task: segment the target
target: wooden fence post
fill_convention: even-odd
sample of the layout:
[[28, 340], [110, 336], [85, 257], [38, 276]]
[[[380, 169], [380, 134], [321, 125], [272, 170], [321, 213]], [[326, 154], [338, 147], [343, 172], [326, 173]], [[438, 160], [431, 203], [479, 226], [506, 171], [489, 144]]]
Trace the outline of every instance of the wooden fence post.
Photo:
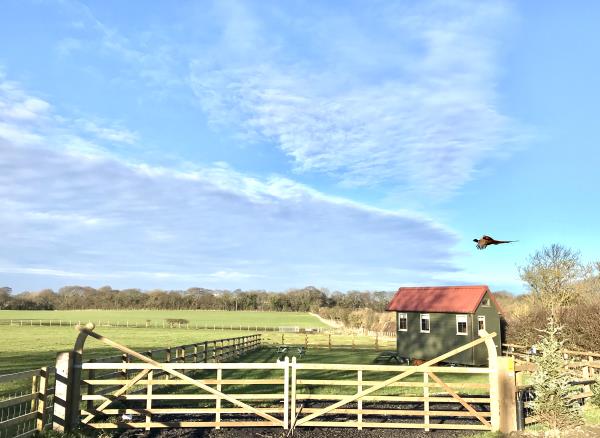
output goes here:
[[153, 386], [152, 382], [154, 374], [152, 369], [147, 373], [147, 379], [146, 404], [146, 408], [148, 411], [145, 418], [146, 425], [145, 430], [149, 431], [151, 429], [150, 424], [152, 421], [152, 414], [149, 412], [152, 408], [152, 398], [153, 390], [152, 392]]
[[[216, 406], [215, 404], [216, 412], [216, 416], [215, 420], [217, 424], [215, 425], [215, 429], [220, 429], [221, 413], [221, 398], [218, 396], [216, 396]], [[221, 385], [222, 377], [222, 368], [218, 367], [220, 368], [217, 368], [217, 372], [216, 381], [217, 379], [216, 390], [221, 392], [222, 388], [222, 383]]]
[[[590, 367], [586, 365], [582, 369], [582, 374], [583, 380], [585, 380], [589, 381], [590, 379]], [[583, 386], [583, 392], [591, 392], [591, 385], [588, 383]]]
[[[499, 395], [500, 389], [499, 370], [498, 372], [499, 364], [496, 347], [493, 338], [490, 337], [485, 340], [485, 344], [488, 355], [489, 379], [490, 412], [491, 416], [490, 421], [492, 432], [498, 432], [500, 429], [500, 416]], [[481, 338], [488, 334], [486, 330], [479, 330], [478, 334]]]
[[498, 390], [497, 394], [498, 398], [499, 416], [499, 431], [504, 434], [517, 430], [516, 413], [516, 385], [514, 359], [510, 357], [498, 357], [496, 369], [498, 381]]
[[292, 426], [295, 425], [297, 413], [296, 385], [297, 380], [296, 375], [297, 377], [296, 357], [293, 355], [291, 365], [291, 378], [290, 393], [291, 391], [290, 397], [291, 413], [290, 422]]
[[[123, 380], [127, 380], [128, 376], [128, 371], [126, 368], [122, 368], [121, 371], [121, 377]], [[121, 361], [122, 363], [126, 363], [130, 361], [129, 360], [127, 356], [127, 353], [123, 353], [121, 356]]]
[[43, 366], [40, 370], [40, 374], [38, 382], [38, 387], [37, 389], [38, 393], [36, 425], [36, 430], [40, 432], [44, 430], [45, 425], [47, 421], [46, 403], [48, 395], [48, 368]]
[[[36, 394], [38, 393], [39, 381], [39, 376], [36, 374], [32, 376], [31, 394]], [[37, 396], [31, 400], [30, 412], [36, 411], [37, 409], [38, 398]]]
[[331, 342], [331, 335], [329, 332], [328, 337], [328, 347], [330, 351], [332, 347]]
[[[170, 363], [171, 361], [171, 347], [168, 347], [166, 350], [166, 363]], [[170, 378], [170, 374], [168, 373], [166, 373], [165, 378], [167, 380], [171, 379]]]
[[289, 430], [289, 385], [290, 377], [289, 373], [290, 365], [289, 367], [290, 361], [289, 356], [286, 355], [284, 365], [284, 400], [283, 426], [284, 430]]
[[[86, 404], [88, 412], [92, 411], [94, 407], [94, 401], [92, 400], [88, 400]], [[87, 388], [87, 393], [88, 395], [92, 395], [94, 394], [95, 386], [93, 385], [89, 385], [88, 383]], [[88, 376], [86, 377], [91, 380], [95, 378], [96, 371], [94, 370], [89, 370], [88, 372]], [[95, 361], [92, 359], [89, 361], [91, 363]]]
[[425, 413], [424, 417], [425, 431], [428, 432], [430, 431], [429, 425], [430, 423], [429, 409], [430, 411], [429, 392], [429, 375], [426, 371], [423, 374], [423, 379], [424, 387], [423, 385], [424, 408]]
[[61, 432], [67, 432], [76, 428], [79, 422], [79, 393], [80, 375], [81, 369], [76, 367], [76, 362], [82, 362], [76, 359], [77, 352], [72, 351], [58, 353], [56, 363], [56, 377], [53, 416], [53, 430]]
[[[363, 429], [362, 425], [363, 419], [362, 408], [363, 410], [363, 403], [362, 399], [358, 399], [357, 402], [357, 408], [359, 412], [357, 419], [358, 427], [357, 425], [358, 430], [362, 430]], [[362, 381], [363, 383], [363, 370], [358, 370], [357, 373], [357, 391], [358, 393], [362, 392], [363, 388]]]

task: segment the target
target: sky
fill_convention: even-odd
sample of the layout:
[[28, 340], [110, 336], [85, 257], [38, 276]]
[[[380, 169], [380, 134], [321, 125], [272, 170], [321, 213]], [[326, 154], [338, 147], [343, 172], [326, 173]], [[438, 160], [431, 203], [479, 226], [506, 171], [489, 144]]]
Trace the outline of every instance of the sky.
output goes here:
[[[600, 260], [600, 133], [598, 129], [600, 52], [600, 2], [411, 1], [203, 1], [199, 2], [0, 0], [0, 285], [19, 291], [75, 285], [178, 289], [193, 287], [282, 290], [309, 285], [337, 290], [391, 290], [410, 285], [488, 284], [492, 290], [526, 291], [517, 271], [535, 251], [556, 242], [581, 252], [584, 261]], [[472, 240], [484, 234], [518, 242], [477, 251]]]

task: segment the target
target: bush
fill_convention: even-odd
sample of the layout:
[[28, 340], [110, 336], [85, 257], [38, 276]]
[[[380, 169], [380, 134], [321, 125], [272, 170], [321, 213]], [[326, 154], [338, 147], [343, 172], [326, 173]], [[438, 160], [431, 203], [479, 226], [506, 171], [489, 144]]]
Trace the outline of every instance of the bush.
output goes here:
[[522, 344], [528, 346], [532, 345], [538, 339], [540, 332], [544, 330], [547, 321], [549, 316], [549, 311], [538, 304], [534, 303], [529, 303], [524, 305], [512, 314], [507, 315], [509, 319], [507, 321], [508, 324], [506, 336], [509, 343]]
[[535, 398], [532, 404], [533, 414], [538, 417], [541, 423], [553, 430], [565, 430], [583, 422], [583, 417], [580, 405], [568, 398], [578, 392], [569, 384], [571, 377], [564, 372], [567, 362], [562, 355], [563, 341], [559, 338], [561, 335], [561, 327], [557, 325], [553, 318], [549, 318], [547, 328], [542, 331], [542, 336], [536, 345], [542, 354], [533, 357], [533, 362], [538, 366], [532, 374], [531, 382], [535, 393]]
[[600, 313], [600, 294], [587, 297], [574, 305], [562, 309], [559, 314], [560, 322], [564, 327], [564, 337], [571, 349], [575, 348], [590, 351], [598, 351], [598, 339], [600, 339], [600, 318], [597, 317]]
[[591, 398], [590, 397], [590, 402], [594, 405], [598, 407], [600, 407], [600, 377], [591, 387], [592, 392], [593, 394]]
[[190, 322], [186, 319], [176, 318], [170, 318], [165, 320], [169, 326], [170, 327], [176, 327], [182, 325], [188, 324]]
[[[597, 351], [600, 332], [600, 294], [583, 297], [577, 302], [570, 306], [556, 310], [557, 322], [562, 327], [561, 336], [568, 348], [574, 350]], [[508, 327], [507, 334], [508, 342], [530, 346], [536, 341], [540, 331], [544, 330], [546, 322], [551, 312], [538, 303], [532, 301], [524, 304], [508, 315]]]

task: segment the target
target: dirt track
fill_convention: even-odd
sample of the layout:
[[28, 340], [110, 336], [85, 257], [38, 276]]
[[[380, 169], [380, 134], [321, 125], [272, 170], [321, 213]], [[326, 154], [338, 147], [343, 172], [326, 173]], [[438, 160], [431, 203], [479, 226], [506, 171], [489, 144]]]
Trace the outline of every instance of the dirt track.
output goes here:
[[[420, 438], [449, 438], [474, 436], [477, 432], [440, 430], [429, 432], [421, 430], [409, 429], [392, 430], [388, 429], [366, 429], [361, 431], [351, 428], [297, 428], [293, 438], [404, 438], [409, 437]], [[287, 431], [274, 428], [233, 428], [220, 430], [210, 429], [167, 429], [160, 431], [154, 431], [149, 434], [143, 431], [129, 431], [122, 434], [120, 438], [254, 438], [286, 438]], [[583, 426], [562, 434], [562, 438], [591, 438], [600, 437], [600, 426]], [[536, 433], [532, 432], [513, 432], [508, 436], [512, 438], [539, 437], [545, 436], [543, 432]]]
[[[367, 429], [360, 431], [353, 428], [297, 428], [294, 434], [294, 438], [374, 438], [417, 437], [441, 438], [467, 437], [474, 434], [473, 432], [449, 431], [443, 430], [428, 432], [422, 430], [408, 429], [393, 430], [385, 429]], [[231, 428], [218, 430], [212, 429], [170, 429], [152, 432], [148, 435], [143, 431], [131, 431], [123, 433], [120, 438], [213, 438], [285, 438], [287, 431], [274, 428]]]

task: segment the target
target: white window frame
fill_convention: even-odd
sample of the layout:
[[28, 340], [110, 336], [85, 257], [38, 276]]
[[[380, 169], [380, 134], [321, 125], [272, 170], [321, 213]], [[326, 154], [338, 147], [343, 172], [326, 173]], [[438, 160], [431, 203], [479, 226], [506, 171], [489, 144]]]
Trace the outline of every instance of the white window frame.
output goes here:
[[486, 318], [484, 315], [480, 315], [477, 317], [478, 325], [478, 330], [481, 330], [480, 326], [480, 322], [483, 322], [483, 330], [486, 330]]
[[[430, 333], [431, 326], [430, 319], [430, 314], [426, 313], [428, 314], [420, 314], [420, 333]], [[428, 324], [428, 330], [423, 330], [423, 320], [427, 320], [428, 321], [427, 326]]]
[[[398, 327], [398, 331], [407, 332], [408, 330], [408, 317], [407, 313], [398, 313], [398, 322], [397, 320]], [[404, 329], [402, 329], [400, 325], [400, 321], [401, 319], [405, 319], [406, 323], [406, 328]]]
[[[457, 314], [456, 317], [456, 334], [460, 336], [467, 336], [468, 334], [468, 315], [464, 314]], [[459, 328], [459, 323], [462, 323], [460, 322], [464, 322], [465, 326], [465, 331], [460, 333]]]

